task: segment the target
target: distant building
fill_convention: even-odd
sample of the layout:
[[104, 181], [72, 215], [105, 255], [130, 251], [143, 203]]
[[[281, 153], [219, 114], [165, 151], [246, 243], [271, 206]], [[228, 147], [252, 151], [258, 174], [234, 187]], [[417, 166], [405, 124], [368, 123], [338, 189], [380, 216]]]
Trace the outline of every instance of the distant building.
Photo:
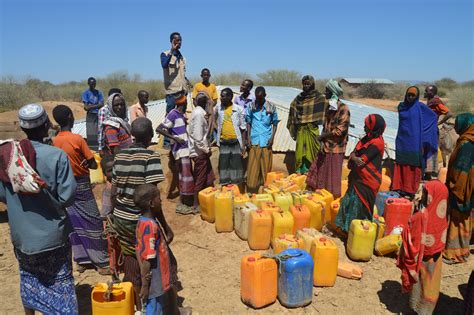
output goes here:
[[375, 84], [383, 86], [396, 84], [392, 81], [388, 79], [383, 79], [363, 78], [343, 78], [338, 82], [342, 85], [344, 85], [356, 88], [362, 86], [360, 85], [369, 84]]

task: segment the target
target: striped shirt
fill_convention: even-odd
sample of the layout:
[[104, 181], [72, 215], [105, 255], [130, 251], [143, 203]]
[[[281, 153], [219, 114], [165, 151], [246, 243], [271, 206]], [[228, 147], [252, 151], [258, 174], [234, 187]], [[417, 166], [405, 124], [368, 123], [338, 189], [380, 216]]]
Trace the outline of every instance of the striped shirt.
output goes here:
[[124, 149], [129, 148], [132, 143], [132, 138], [123, 127], [117, 128], [106, 124], [104, 131], [105, 139], [105, 144], [104, 151], [110, 154], [114, 154], [114, 148], [118, 146], [121, 150]]
[[117, 197], [113, 215], [124, 220], [137, 221], [141, 211], [133, 202], [133, 196], [137, 186], [143, 184], [153, 184], [161, 182], [165, 179], [162, 168], [160, 157], [157, 152], [133, 145], [132, 147], [123, 150], [116, 155], [112, 172], [112, 183], [116, 188]]
[[181, 112], [176, 109], [172, 109], [167, 115], [164, 121], [161, 126], [167, 129], [170, 134], [175, 136], [186, 141], [183, 143], [174, 143], [172, 149], [173, 156], [177, 160], [183, 157], [189, 157], [190, 153], [188, 140], [188, 136], [186, 128], [185, 116]]
[[350, 121], [350, 112], [348, 106], [343, 103], [339, 103], [339, 108], [335, 111], [331, 111], [327, 110], [325, 119], [324, 128], [323, 132], [331, 134], [326, 138], [322, 141], [322, 145], [324, 152], [329, 153], [345, 153], [348, 139], [348, 132]]

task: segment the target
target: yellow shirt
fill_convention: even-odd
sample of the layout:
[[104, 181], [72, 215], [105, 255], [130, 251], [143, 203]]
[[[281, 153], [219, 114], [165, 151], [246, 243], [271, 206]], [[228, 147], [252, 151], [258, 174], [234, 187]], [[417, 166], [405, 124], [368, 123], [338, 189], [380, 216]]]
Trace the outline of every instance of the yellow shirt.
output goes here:
[[206, 86], [201, 82], [195, 84], [193, 90], [192, 94], [192, 98], [196, 98], [197, 94], [200, 92], [206, 92], [212, 100], [217, 100], [218, 98], [217, 88], [216, 88], [215, 84], [212, 83], [211, 82], [209, 86]]
[[224, 110], [224, 116], [221, 135], [221, 139], [228, 140], [237, 138], [233, 124], [231, 116], [232, 115], [233, 105], [228, 107], [228, 108]]

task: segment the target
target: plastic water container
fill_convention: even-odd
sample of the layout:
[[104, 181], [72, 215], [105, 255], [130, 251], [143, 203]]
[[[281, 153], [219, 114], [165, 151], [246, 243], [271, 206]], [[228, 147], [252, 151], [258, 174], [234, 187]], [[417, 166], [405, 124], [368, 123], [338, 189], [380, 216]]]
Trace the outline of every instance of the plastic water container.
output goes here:
[[289, 211], [290, 207], [293, 203], [293, 199], [291, 193], [289, 192], [277, 192], [279, 193], [274, 193], [273, 196], [274, 199], [276, 204], [281, 207], [284, 211]]
[[393, 228], [400, 225], [404, 228], [408, 227], [408, 222], [412, 214], [412, 210], [413, 206], [412, 202], [404, 198], [388, 198], [385, 203], [385, 210], [384, 214], [385, 222], [385, 235], [391, 234]]
[[268, 194], [272, 194], [277, 193], [281, 191], [280, 188], [277, 187], [273, 185], [267, 185], [269, 186], [264, 186], [262, 192], [263, 193]]
[[271, 242], [272, 224], [272, 220], [271, 215], [259, 209], [260, 210], [252, 211], [250, 214], [248, 233], [248, 244], [250, 249], [255, 250], [265, 250], [269, 248]]
[[300, 191], [300, 188], [296, 183], [292, 182], [291, 181], [290, 185], [287, 186], [283, 188], [282, 189], [287, 192], [295, 192]]
[[341, 198], [339, 198], [331, 202], [330, 209], [330, 222], [333, 223], [334, 223], [336, 219], [340, 208], [340, 204]]
[[325, 205], [325, 213], [324, 222], [329, 222], [331, 218], [330, 209], [331, 203], [334, 199], [332, 193], [325, 189], [319, 189], [321, 190], [316, 190], [312, 195], [315, 200], [323, 202]]
[[232, 191], [234, 196], [239, 196], [240, 194], [240, 190], [238, 186], [234, 184], [230, 184], [222, 186], [222, 192], [231, 191]]
[[281, 235], [275, 239], [274, 244], [273, 250], [274, 254], [278, 254], [285, 250], [289, 248], [295, 248], [304, 249], [304, 241], [291, 234], [283, 234]]
[[324, 226], [325, 209], [325, 205], [322, 201], [315, 200], [313, 196], [311, 196], [303, 200], [303, 205], [307, 206], [311, 214], [310, 227], [313, 228], [318, 229], [316, 230], [321, 231], [323, 224]]
[[447, 168], [445, 167], [443, 167], [439, 169], [438, 175], [438, 179], [441, 183], [445, 184], [446, 183], [447, 173]]
[[213, 187], [209, 187], [202, 190], [198, 193], [198, 199], [201, 209], [201, 217], [202, 219], [211, 223], [214, 223], [215, 219], [215, 209], [214, 211], [215, 205], [215, 194], [220, 191], [219, 190], [219, 189]]
[[290, 211], [294, 219], [293, 234], [296, 234], [297, 231], [302, 229], [305, 228], [309, 228], [311, 219], [311, 214], [307, 206], [303, 205], [293, 205], [290, 207]]
[[284, 178], [284, 173], [282, 172], [268, 172], [266, 177], [265, 184], [265, 185], [269, 185], [273, 183], [276, 180]]
[[242, 194], [238, 196], [234, 196], [233, 203], [234, 210], [237, 206], [243, 205], [248, 202], [251, 202], [249, 195], [245, 193]]
[[293, 204], [296, 205], [302, 205], [302, 200], [307, 198], [312, 195], [311, 194], [309, 191], [306, 191], [302, 192], [293, 192], [291, 193], [293, 198]]
[[317, 230], [313, 228], [304, 228], [302, 229], [297, 231], [296, 234], [297, 237], [303, 240], [304, 244], [304, 250], [309, 253], [310, 253], [312, 244], [315, 238], [322, 236], [322, 234]]
[[217, 232], [229, 232], [233, 231], [233, 191], [226, 191], [224, 192], [217, 192], [215, 195], [215, 228]]
[[351, 170], [347, 167], [347, 164], [344, 164], [342, 168], [341, 179], [343, 180], [347, 180], [348, 178], [348, 176]]
[[391, 180], [389, 176], [382, 174], [382, 179], [381, 184], [379, 188], [379, 191], [389, 191], [391, 186]]
[[327, 238], [323, 236], [314, 239], [311, 248], [310, 254], [313, 259], [314, 263], [314, 282], [314, 286], [322, 286], [326, 287], [334, 286], [337, 277], [338, 263], [339, 252], [337, 247], [333, 240]]
[[272, 215], [272, 238], [271, 240], [272, 248], [275, 248], [275, 241], [280, 235], [285, 234], [292, 234], [294, 222], [293, 216], [288, 212], [286, 211], [282, 211], [280, 212], [273, 212]]
[[276, 260], [262, 257], [260, 253], [255, 253], [250, 255], [244, 256], [241, 260], [241, 298], [244, 303], [254, 308], [260, 308], [269, 305], [276, 301], [277, 295], [277, 280], [278, 270]]
[[366, 220], [353, 220], [351, 223], [349, 233], [346, 250], [349, 258], [356, 261], [369, 261], [372, 256], [374, 249], [375, 242], [377, 230], [376, 224], [370, 221]]
[[89, 175], [91, 184], [102, 184], [106, 182], [106, 179], [103, 173], [103, 171], [101, 167], [101, 158], [99, 154], [98, 153], [94, 153], [94, 158], [97, 164], [97, 169], [91, 169], [89, 170], [90, 174]]
[[299, 190], [304, 190], [306, 187], [306, 182], [307, 176], [303, 174], [297, 174], [295, 173], [290, 175], [286, 178], [292, 181], [297, 185]]
[[375, 203], [376, 209], [377, 207], [377, 212], [379, 216], [384, 216], [385, 202], [388, 198], [399, 198], [400, 196], [397, 192], [393, 191], [380, 191], [376, 196]]
[[348, 189], [348, 180], [342, 180], [341, 183], [341, 198], [345, 195]]
[[375, 251], [377, 255], [384, 256], [393, 253], [397, 252], [400, 248], [402, 243], [402, 239], [401, 235], [392, 234], [387, 236], [386, 236], [376, 241], [375, 246]]
[[279, 254], [280, 260], [278, 283], [278, 301], [284, 306], [293, 308], [306, 306], [311, 303], [313, 294], [313, 274], [314, 264], [310, 255], [302, 249], [288, 249]]
[[263, 202], [272, 201], [272, 202], [274, 201], [272, 195], [270, 194], [252, 194], [251, 201], [253, 203], [258, 207], [261, 207], [261, 203]]
[[282, 178], [275, 180], [273, 183], [273, 185], [281, 189], [282, 189], [291, 185], [291, 181], [286, 178]]
[[267, 201], [269, 202], [262, 202], [261, 205], [261, 209], [266, 212], [270, 214], [274, 212], [279, 212], [283, 210], [277, 205], [273, 202]]
[[374, 214], [373, 218], [374, 217], [373, 221], [377, 226], [377, 240], [383, 238], [385, 234], [385, 222], [384, 218], [378, 215], [379, 214]]
[[240, 205], [234, 208], [234, 221], [235, 233], [243, 240], [248, 240], [248, 231], [249, 225], [250, 213], [257, 210], [257, 207], [252, 203], [248, 202], [243, 205]]
[[363, 271], [361, 267], [352, 263], [347, 262], [343, 262], [339, 261], [338, 266], [337, 275], [348, 279], [360, 280], [361, 279], [363, 275]]
[[104, 295], [108, 288], [107, 283], [97, 283], [94, 287], [91, 294], [92, 314], [95, 315], [110, 315], [108, 314], [127, 315], [134, 314], [134, 297], [133, 286], [131, 282], [122, 282], [117, 284], [113, 284], [110, 297], [110, 301], [105, 301]]

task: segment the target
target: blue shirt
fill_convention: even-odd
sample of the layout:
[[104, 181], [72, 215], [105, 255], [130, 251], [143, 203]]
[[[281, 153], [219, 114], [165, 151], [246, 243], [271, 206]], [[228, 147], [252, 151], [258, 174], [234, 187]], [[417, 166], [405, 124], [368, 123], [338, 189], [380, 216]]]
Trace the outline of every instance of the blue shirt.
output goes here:
[[164, 54], [166, 53], [162, 52], [160, 57], [161, 58], [161, 62], [162, 68], [167, 68], [169, 65], [172, 55], [173, 55], [179, 60], [183, 58], [183, 57], [179, 50], [175, 50], [172, 54]]
[[[96, 89], [96, 93], [94, 93], [88, 89], [82, 94], [82, 102], [85, 104], [90, 105], [94, 105], [103, 104], [104, 102], [104, 98], [102, 92]], [[92, 109], [87, 112], [93, 113], [97, 113], [99, 109], [95, 108], [97, 109]]]
[[61, 247], [68, 241], [68, 236], [71, 231], [71, 226], [65, 208], [73, 204], [75, 199], [76, 183], [66, 152], [52, 146], [32, 141], [33, 146], [36, 152], [36, 169], [39, 175], [49, 187], [36, 194], [20, 194], [14, 193], [11, 184], [6, 184], [0, 181], [0, 201], [7, 204], [11, 238], [14, 247], [24, 253], [30, 255], [47, 251]]
[[251, 125], [250, 136], [252, 146], [253, 145], [257, 145], [261, 147], [267, 147], [272, 135], [272, 127], [277, 126], [279, 121], [277, 112], [275, 106], [266, 100], [261, 110], [256, 109], [255, 102], [252, 106], [248, 106], [246, 110], [246, 122]]

